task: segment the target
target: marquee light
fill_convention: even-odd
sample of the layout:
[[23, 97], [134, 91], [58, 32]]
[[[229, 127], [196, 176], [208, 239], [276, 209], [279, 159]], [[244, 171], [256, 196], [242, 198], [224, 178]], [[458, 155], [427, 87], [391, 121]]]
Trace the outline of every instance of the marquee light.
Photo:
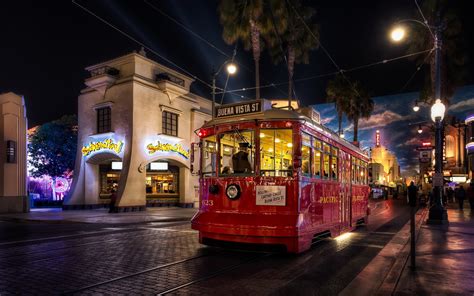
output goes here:
[[114, 139], [109, 138], [102, 141], [95, 142], [91, 142], [87, 145], [83, 146], [81, 151], [82, 151], [83, 156], [87, 156], [91, 154], [93, 152], [104, 150], [110, 150], [118, 154], [122, 151], [125, 142], [119, 141], [115, 144]]
[[172, 152], [177, 153], [187, 159], [189, 158], [189, 150], [185, 150], [182, 146], [181, 144], [175, 143], [177, 144], [162, 143], [159, 141], [157, 141], [156, 144], [151, 143], [146, 146], [147, 151], [150, 155], [155, 153], [158, 152]]

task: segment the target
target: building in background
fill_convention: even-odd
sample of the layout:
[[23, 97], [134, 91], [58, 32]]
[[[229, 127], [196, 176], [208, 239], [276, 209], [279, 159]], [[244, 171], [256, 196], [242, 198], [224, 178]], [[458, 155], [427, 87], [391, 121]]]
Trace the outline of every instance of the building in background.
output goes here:
[[132, 53], [127, 55], [85, 68], [91, 75], [84, 81], [87, 87], [81, 91], [78, 102], [78, 149], [72, 187], [64, 202], [63, 208], [93, 208], [108, 204], [111, 191], [117, 189], [117, 206], [120, 211], [142, 210], [148, 205], [166, 205], [197, 206], [199, 185], [197, 176], [191, 174], [190, 152], [191, 143], [200, 141], [194, 131], [211, 119], [211, 101], [191, 93], [190, 89], [193, 79], [148, 59], [144, 53]]
[[[381, 145], [381, 136], [379, 130], [377, 130], [375, 136], [375, 146], [371, 150], [371, 160], [372, 174], [374, 174], [374, 170], [378, 172], [378, 177], [376, 180], [373, 175], [373, 181], [378, 180], [380, 186], [381, 185], [386, 186], [394, 188], [401, 182], [400, 167], [397, 159], [394, 153], [390, 151], [385, 147]], [[380, 171], [381, 169], [383, 172], [383, 177]]]
[[[469, 179], [469, 151], [468, 147], [470, 126], [470, 120], [468, 116], [465, 123], [452, 116], [448, 116], [445, 120], [443, 152], [443, 174], [446, 186], [454, 186], [460, 184], [465, 184]], [[422, 186], [423, 191], [427, 192], [432, 189], [432, 177], [434, 173], [434, 168], [435, 164], [434, 157], [435, 153], [433, 136], [431, 136], [432, 139], [428, 141], [423, 141], [421, 146], [417, 148], [419, 155], [419, 162], [420, 178], [418, 184]], [[472, 120], [474, 121], [474, 116]]]
[[465, 150], [466, 152], [466, 162], [465, 168], [466, 166], [466, 172], [471, 183], [474, 182], [473, 178], [474, 176], [474, 113], [473, 113], [466, 118], [465, 123], [466, 125], [465, 130], [466, 138], [465, 136], [466, 142]]
[[1, 166], [0, 173], [0, 213], [17, 212], [29, 212], [29, 207], [27, 189], [27, 134], [26, 136], [27, 126], [26, 109], [23, 97], [10, 92], [4, 94], [0, 94], [0, 107], [1, 111], [0, 116], [0, 152], [0, 162]]

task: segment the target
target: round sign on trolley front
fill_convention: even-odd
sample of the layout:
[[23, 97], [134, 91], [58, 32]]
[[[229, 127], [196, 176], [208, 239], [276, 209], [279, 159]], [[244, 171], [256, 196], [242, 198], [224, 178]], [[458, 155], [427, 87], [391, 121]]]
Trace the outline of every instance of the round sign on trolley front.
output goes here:
[[226, 190], [226, 194], [229, 199], [234, 200], [238, 199], [240, 197], [241, 191], [239, 185], [235, 184], [231, 184], [227, 186]]

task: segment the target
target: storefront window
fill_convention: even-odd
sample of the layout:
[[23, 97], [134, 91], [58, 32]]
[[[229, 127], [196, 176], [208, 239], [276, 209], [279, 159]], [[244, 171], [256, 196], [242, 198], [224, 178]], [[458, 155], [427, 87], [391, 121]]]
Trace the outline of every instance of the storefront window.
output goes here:
[[100, 182], [100, 197], [108, 198], [108, 197], [111, 193], [113, 188], [117, 189], [120, 178], [120, 170], [112, 170], [112, 168], [111, 164], [100, 164], [99, 166]]
[[234, 130], [234, 131], [223, 133], [219, 135], [219, 143], [220, 147], [219, 152], [221, 157], [220, 168], [219, 172], [221, 176], [241, 174], [245, 174], [246, 175], [254, 173], [255, 146], [254, 131], [244, 130]]
[[292, 175], [293, 166], [292, 165], [293, 146], [292, 139], [292, 130], [288, 129], [262, 129], [259, 136], [260, 140], [260, 170], [262, 175], [267, 176], [285, 176]]
[[175, 195], [179, 195], [179, 168], [175, 166], [169, 166], [167, 171], [152, 171], [149, 169], [147, 170], [146, 183], [146, 192], [147, 196], [160, 195], [169, 195], [173, 196]]
[[202, 146], [203, 152], [201, 156], [202, 158], [202, 173], [204, 177], [215, 176], [216, 176], [216, 170], [215, 172], [216, 167], [217, 151], [216, 138], [215, 136], [212, 136], [205, 138], [202, 143]]

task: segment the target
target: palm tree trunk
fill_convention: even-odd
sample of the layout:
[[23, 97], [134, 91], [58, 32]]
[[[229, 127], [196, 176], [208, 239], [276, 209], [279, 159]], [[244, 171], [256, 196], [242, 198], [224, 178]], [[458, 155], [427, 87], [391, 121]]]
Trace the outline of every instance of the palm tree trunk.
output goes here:
[[338, 133], [339, 137], [341, 135], [342, 127], [342, 113], [340, 112], [338, 112]]
[[292, 81], [294, 73], [295, 55], [295, 51], [293, 46], [289, 44], [288, 49], [288, 73], [289, 81], [288, 86], [289, 84], [288, 92], [289, 110], [291, 106], [293, 87], [293, 81]]
[[261, 50], [260, 47], [260, 32], [258, 27], [253, 19], [250, 19], [249, 21], [251, 29], [251, 39], [253, 55], [254, 60], [255, 64], [255, 69], [256, 91], [256, 99], [260, 99], [260, 91], [259, 70], [259, 62]]
[[353, 122], [354, 126], [354, 133], [353, 142], [356, 143], [358, 142], [358, 125], [359, 119], [360, 118], [356, 117]]

